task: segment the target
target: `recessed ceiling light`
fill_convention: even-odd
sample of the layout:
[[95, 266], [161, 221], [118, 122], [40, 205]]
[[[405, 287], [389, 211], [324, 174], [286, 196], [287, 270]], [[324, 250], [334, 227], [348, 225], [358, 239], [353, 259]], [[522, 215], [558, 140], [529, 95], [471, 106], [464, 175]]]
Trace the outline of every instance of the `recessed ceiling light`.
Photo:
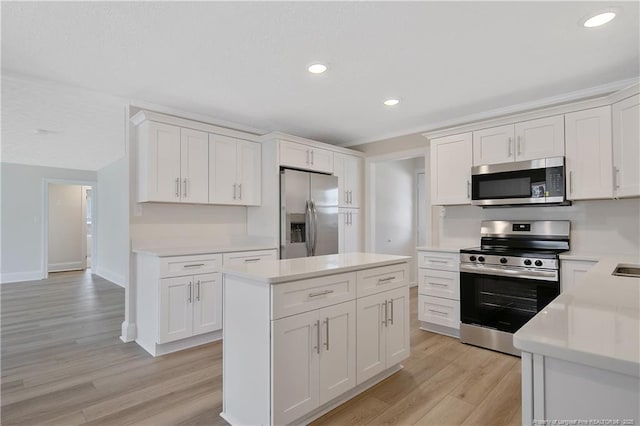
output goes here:
[[309, 66], [308, 69], [309, 72], [315, 74], [319, 74], [323, 73], [327, 70], [327, 66], [323, 64], [319, 63], [316, 63]]
[[616, 14], [614, 11], [605, 11], [607, 12], [602, 12], [595, 15], [589, 17], [583, 22], [583, 26], [588, 28], [597, 27], [605, 24], [609, 22], [615, 18]]
[[391, 99], [387, 99], [382, 103], [387, 106], [394, 106], [396, 105], [400, 102], [399, 99], [393, 98], [389, 98]]

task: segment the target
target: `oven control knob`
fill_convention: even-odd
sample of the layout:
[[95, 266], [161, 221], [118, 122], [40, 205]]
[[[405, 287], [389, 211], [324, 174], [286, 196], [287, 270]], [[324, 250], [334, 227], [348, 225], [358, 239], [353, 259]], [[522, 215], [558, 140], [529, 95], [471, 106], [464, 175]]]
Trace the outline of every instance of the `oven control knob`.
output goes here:
[[507, 259], [503, 257], [504, 258], [500, 258], [500, 263], [504, 264], [507, 263]]
[[482, 256], [479, 256], [478, 259], [479, 262], [484, 262], [485, 260], [486, 259]]
[[469, 257], [469, 260], [472, 261], [476, 261], [476, 256], [473, 256], [473, 255]]
[[531, 265], [532, 263], [533, 262], [529, 259], [525, 259], [527, 260], [524, 260], [524, 264], [527, 266]]
[[536, 260], [535, 262], [535, 266], [538, 266], [539, 267], [543, 265], [543, 262], [540, 260]]

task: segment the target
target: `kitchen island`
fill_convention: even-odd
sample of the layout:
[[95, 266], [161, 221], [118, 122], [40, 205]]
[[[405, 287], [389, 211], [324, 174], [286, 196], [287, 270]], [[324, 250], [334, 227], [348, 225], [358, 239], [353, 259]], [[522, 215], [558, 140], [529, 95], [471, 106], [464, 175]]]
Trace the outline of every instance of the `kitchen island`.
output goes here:
[[234, 265], [223, 268], [224, 301], [223, 306], [223, 418], [233, 425], [306, 423], [318, 417], [399, 370], [401, 362], [409, 356], [409, 257], [364, 253], [348, 253], [304, 258], [268, 261], [257, 264]]
[[522, 351], [522, 404], [523, 424], [549, 424], [554, 421], [581, 421], [584, 423], [552, 423], [557, 424], [640, 424], [640, 278], [611, 275], [619, 263], [638, 263], [638, 259], [604, 258], [585, 274], [575, 287], [561, 294], [514, 335], [514, 346]]

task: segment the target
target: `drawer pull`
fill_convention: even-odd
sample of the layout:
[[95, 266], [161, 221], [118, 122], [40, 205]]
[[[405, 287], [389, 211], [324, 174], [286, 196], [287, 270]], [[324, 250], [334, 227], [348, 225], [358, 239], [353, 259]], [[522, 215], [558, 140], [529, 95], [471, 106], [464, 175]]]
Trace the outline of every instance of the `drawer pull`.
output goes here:
[[431, 259], [427, 259], [428, 262], [435, 263], [439, 263], [444, 264], [449, 263], [449, 261], [443, 260], [437, 260]]
[[450, 285], [436, 282], [429, 282], [428, 284], [432, 285], [433, 286], [447, 287]]
[[262, 260], [259, 258], [250, 258], [248, 259], [244, 259], [244, 262], [247, 263], [256, 262]]
[[183, 265], [183, 268], [192, 268], [205, 266], [204, 262], [199, 264], [193, 264], [187, 265]]
[[390, 277], [378, 279], [378, 284], [381, 284], [389, 282], [395, 279], [397, 277], [393, 276], [391, 277]]
[[442, 315], [447, 316], [449, 316], [449, 313], [442, 311], [431, 309], [427, 309], [431, 312]]
[[322, 291], [314, 293], [311, 293], [307, 296], [310, 297], [315, 297], [330, 294], [334, 292], [334, 290], [326, 290]]

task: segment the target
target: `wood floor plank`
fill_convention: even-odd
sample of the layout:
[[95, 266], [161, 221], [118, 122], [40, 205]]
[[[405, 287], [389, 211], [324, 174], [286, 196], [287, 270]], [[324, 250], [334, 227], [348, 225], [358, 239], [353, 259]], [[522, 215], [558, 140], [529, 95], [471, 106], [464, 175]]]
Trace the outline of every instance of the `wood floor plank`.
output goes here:
[[[154, 359], [134, 343], [123, 343], [119, 338], [121, 323], [124, 317], [124, 289], [86, 272], [52, 273], [49, 279], [0, 285], [1, 332], [2, 336], [1, 361], [2, 389], [0, 423], [4, 425], [54, 425], [67, 426], [84, 424], [103, 425], [227, 425], [219, 415], [222, 408], [222, 342], [216, 342]], [[410, 334], [411, 356], [404, 363], [401, 371], [316, 420], [313, 425], [414, 424], [520, 424], [520, 361], [516, 358], [462, 344], [456, 339], [420, 330], [417, 318], [417, 288], [411, 290]]]

